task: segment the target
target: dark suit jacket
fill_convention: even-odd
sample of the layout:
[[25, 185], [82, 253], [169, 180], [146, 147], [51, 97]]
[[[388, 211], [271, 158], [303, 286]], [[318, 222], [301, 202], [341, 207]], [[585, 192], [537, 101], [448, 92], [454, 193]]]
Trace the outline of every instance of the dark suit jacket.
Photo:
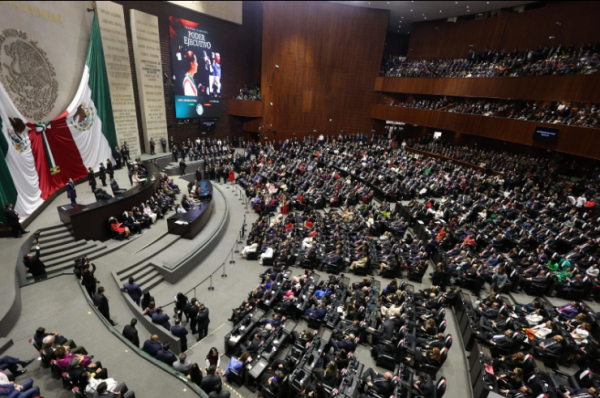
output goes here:
[[19, 217], [14, 210], [6, 209], [5, 208], [4, 214], [6, 218], [9, 225], [15, 225], [19, 224]]
[[162, 349], [162, 345], [158, 342], [154, 343], [149, 340], [146, 340], [143, 346], [142, 350], [152, 356], [155, 357], [158, 351]]
[[137, 329], [133, 326], [129, 325], [126, 325], [123, 330], [122, 335], [130, 341], [137, 347], [139, 347], [139, 338]]
[[180, 338], [181, 342], [187, 343], [187, 336], [189, 332], [187, 330], [184, 326], [179, 325], [175, 325], [171, 327], [171, 333], [175, 336]]
[[425, 381], [421, 381], [418, 389], [420, 394], [423, 398], [433, 398], [435, 389], [434, 384], [432, 378], [428, 375], [427, 374], [427, 378]]
[[40, 250], [36, 248], [36, 254], [30, 259], [25, 257], [24, 263], [30, 273], [34, 276], [42, 275], [46, 273], [44, 265], [40, 259]]
[[379, 329], [373, 334], [379, 338], [385, 340], [391, 340], [391, 339], [393, 335], [394, 328], [394, 324], [392, 320], [386, 319], [381, 325]]
[[122, 291], [126, 290], [129, 295], [134, 301], [140, 299], [142, 295], [142, 291], [140, 287], [137, 283], [125, 283], [121, 289]]
[[212, 375], [208, 376], [205, 376], [202, 380], [200, 387], [205, 393], [209, 394], [213, 391], [215, 386], [220, 383], [221, 383], [221, 377], [217, 375]]
[[198, 327], [199, 329], [203, 329], [207, 328], [210, 322], [209, 315], [209, 310], [210, 309], [206, 308], [203, 312], [199, 312], [197, 317]]
[[156, 313], [152, 315], [152, 322], [160, 325], [166, 329], [170, 331], [171, 330], [171, 326], [169, 322], [170, 317], [166, 314], [162, 313]]
[[104, 295], [104, 294], [103, 294], [98, 293], [94, 294], [94, 303], [102, 314], [106, 314], [109, 313], [109, 307], [108, 300]]
[[170, 366], [177, 360], [177, 358], [173, 352], [169, 351], [164, 351], [161, 349], [157, 351], [155, 358], [161, 361]]

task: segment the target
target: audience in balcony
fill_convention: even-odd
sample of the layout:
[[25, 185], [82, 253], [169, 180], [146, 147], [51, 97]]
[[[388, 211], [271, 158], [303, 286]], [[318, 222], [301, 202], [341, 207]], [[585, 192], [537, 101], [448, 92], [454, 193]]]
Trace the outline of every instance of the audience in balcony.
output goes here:
[[463, 59], [410, 60], [405, 57], [391, 56], [383, 60], [381, 67], [381, 74], [390, 77], [449, 77], [466, 78], [470, 77], [527, 76], [533, 76], [577, 74], [597, 74], [600, 61], [600, 46], [597, 42], [576, 48], [573, 44], [567, 47], [561, 45], [550, 48], [541, 46], [536, 48], [523, 51], [489, 50], [476, 51], [470, 50]]
[[248, 85], [245, 84], [243, 88], [240, 89], [238, 96], [234, 98], [240, 100], [261, 101], [261, 95], [260, 86], [256, 84], [252, 84]]
[[560, 124], [590, 128], [600, 128], [600, 112], [597, 104], [578, 104], [560, 101], [554, 102], [532, 101], [524, 101], [489, 99], [482, 98], [478, 99], [449, 97], [429, 96], [431, 97], [401, 101], [395, 99], [388, 105], [417, 109], [436, 110], [453, 113], [461, 113], [508, 118], [517, 120], [532, 121], [550, 124]]

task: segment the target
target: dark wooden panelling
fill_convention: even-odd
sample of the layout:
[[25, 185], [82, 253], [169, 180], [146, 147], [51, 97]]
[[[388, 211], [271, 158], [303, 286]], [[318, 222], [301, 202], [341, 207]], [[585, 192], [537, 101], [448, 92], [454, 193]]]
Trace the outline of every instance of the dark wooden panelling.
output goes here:
[[[371, 105], [371, 117], [375, 119], [399, 121], [406, 123], [481, 136], [538, 147], [591, 158], [600, 159], [600, 130], [587, 128], [562, 125], [552, 125], [534, 122], [483, 116], [415, 109], [382, 105]], [[536, 126], [546, 126], [560, 129], [559, 140], [557, 144], [547, 144], [533, 141], [533, 134]]]
[[572, 1], [561, 1], [557, 2], [547, 2], [546, 7], [520, 13], [501, 11], [498, 17], [467, 21], [461, 18], [455, 23], [448, 23], [445, 19], [441, 20], [419, 22], [414, 24], [411, 33], [409, 56], [414, 59], [454, 58], [464, 58], [469, 49], [480, 50], [489, 49], [524, 50], [542, 45], [550, 47], [560, 45], [567, 46], [573, 43], [577, 46], [590, 42], [600, 42], [600, 31], [597, 27], [600, 8], [600, 2]]
[[511, 77], [470, 78], [409, 78], [377, 77], [375, 84], [375, 91], [420, 94], [447, 95], [452, 96], [538, 100], [556, 101], [560, 100], [582, 102], [595, 102], [600, 101], [600, 75], [566, 75], [564, 76]]
[[264, 2], [262, 80], [262, 99], [265, 103], [262, 122], [264, 132], [270, 127], [278, 130], [277, 139], [291, 138], [295, 131], [297, 138], [305, 134], [314, 134], [313, 130], [317, 130], [317, 134], [337, 134], [343, 129], [345, 133], [370, 132], [372, 125], [369, 115], [369, 108], [374, 98], [373, 86], [378, 72], [383, 51], [388, 19], [388, 11], [335, 4], [328, 2]]
[[408, 53], [409, 44], [410, 40], [410, 35], [404, 34], [400, 34], [388, 32], [386, 36], [385, 45], [383, 53], [384, 57], [392, 55], [395, 56], [402, 56]]
[[[171, 77], [170, 43], [169, 34], [169, 16], [174, 16], [198, 22], [204, 28], [209, 29], [219, 35], [223, 65], [222, 73], [223, 89], [223, 110], [215, 130], [210, 136], [223, 137], [233, 137], [242, 135], [242, 121], [237, 118], [228, 115], [228, 99], [236, 96], [243, 85], [256, 80], [260, 72], [262, 25], [262, 2], [243, 2], [243, 24], [239, 25], [176, 6], [167, 2], [127, 1], [115, 1], [123, 6], [129, 46], [131, 69], [138, 120], [139, 137], [143, 147], [145, 147], [141, 122], [140, 105], [131, 35], [129, 10], [134, 9], [158, 16], [162, 67], [164, 73]], [[171, 89], [168, 83], [165, 87], [166, 112], [168, 131], [169, 136], [174, 136], [177, 142], [181, 142], [188, 138], [195, 138], [200, 134], [199, 121], [193, 121], [188, 124], [178, 124], [172, 100], [168, 100], [171, 96]]]
[[228, 102], [228, 111], [229, 115], [235, 116], [252, 117], [262, 117], [263, 111], [263, 101], [249, 101], [245, 100], [229, 99]]

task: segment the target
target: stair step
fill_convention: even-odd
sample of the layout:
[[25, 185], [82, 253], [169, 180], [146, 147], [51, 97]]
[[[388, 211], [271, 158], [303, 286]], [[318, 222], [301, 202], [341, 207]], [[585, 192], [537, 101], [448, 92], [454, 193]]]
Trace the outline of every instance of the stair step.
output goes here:
[[[69, 242], [67, 244], [54, 247], [50, 250], [46, 250], [46, 246], [43, 247], [43, 250], [41, 250], [41, 258], [44, 259], [49, 256], [69, 250], [77, 247], [81, 247], [86, 245], [88, 243], [84, 240], [79, 240], [81, 241]], [[31, 252], [35, 252], [35, 246], [31, 248]]]
[[36, 231], [43, 232], [48, 231], [52, 231], [56, 229], [67, 228], [72, 228], [72, 224], [70, 223], [66, 223], [68, 224], [60, 224], [48, 227], [41, 228]]
[[40, 244], [44, 244], [59, 241], [63, 239], [72, 238], [74, 241], [75, 239], [73, 236], [70, 231], [61, 231], [61, 233], [59, 234], [53, 235], [48, 237], [40, 236], [39, 241]]
[[[69, 236], [69, 237], [58, 239], [51, 242], [40, 243], [42, 251], [46, 250], [60, 247], [70, 243], [76, 242], [76, 240], [73, 236]], [[30, 251], [34, 251], [35, 249], [35, 244], [31, 247]]]
[[55, 270], [53, 269], [60, 268], [71, 267], [74, 265], [73, 260], [76, 258], [84, 255], [89, 256], [90, 254], [98, 252], [105, 249], [107, 247], [101, 247], [95, 246], [94, 248], [87, 250], [82, 251], [75, 254], [70, 255], [55, 261], [45, 263], [47, 272], [50, 269]]
[[151, 270], [151, 272], [147, 272], [143, 277], [139, 278], [136, 279], [136, 283], [137, 283], [141, 286], [145, 284], [156, 276], [160, 274], [157, 270], [150, 266], [147, 267]]
[[97, 243], [84, 241], [85, 245], [84, 247], [76, 247], [64, 250], [64, 251], [47, 256], [41, 259], [46, 263], [52, 263], [74, 255], [74, 258], [81, 256], [79, 253], [92, 249], [98, 246]]
[[[144, 269], [143, 269], [139, 272], [133, 275], [132, 275], [136, 281], [141, 280], [142, 280], [155, 270], [154, 267], [151, 267], [149, 266]], [[125, 281], [129, 279], [128, 278], [124, 280], [121, 281]]]
[[40, 241], [43, 239], [47, 238], [52, 236], [63, 235], [67, 233], [72, 236], [72, 231], [71, 229], [64, 226], [62, 228], [58, 228], [46, 231], [44, 231], [40, 232]]
[[164, 278], [159, 274], [145, 284], [141, 286], [141, 288], [144, 293], [155, 287], [164, 281]]
[[126, 281], [129, 277], [141, 272], [146, 268], [148, 264], [148, 260], [145, 260], [140, 263], [136, 264], [134, 267], [130, 267], [125, 271], [120, 271], [120, 273], [117, 273], [121, 281]]

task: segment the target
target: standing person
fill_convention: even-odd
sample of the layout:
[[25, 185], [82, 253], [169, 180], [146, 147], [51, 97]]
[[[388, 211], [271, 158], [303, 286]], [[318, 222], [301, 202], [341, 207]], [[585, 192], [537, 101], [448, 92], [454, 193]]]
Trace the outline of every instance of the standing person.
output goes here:
[[139, 337], [137, 329], [135, 327], [137, 323], [137, 319], [133, 317], [130, 323], [131, 324], [126, 325], [123, 330], [122, 335], [138, 348], [139, 348]]
[[37, 281], [42, 280], [47, 278], [45, 267], [43, 263], [40, 259], [40, 247], [39, 242], [36, 247], [35, 253], [30, 253], [24, 256], [23, 260], [25, 266], [28, 270], [34, 277], [34, 280]]
[[121, 155], [123, 159], [123, 165], [128, 165], [128, 158], [129, 160], [128, 152], [125, 147], [125, 145], [123, 145], [121, 149]]
[[70, 200], [72, 205], [73, 204], [77, 204], [76, 199], [77, 196], [74, 182], [70, 177], [66, 185], [67, 196]]
[[103, 187], [105, 187], [107, 186], [106, 181], [106, 168], [105, 168], [103, 163], [100, 163], [99, 174], [99, 179], [101, 180]]
[[182, 158], [179, 164], [179, 165], [181, 172], [182, 177], [185, 173], [185, 170], [187, 166], [183, 158]]
[[178, 151], [175, 145], [172, 145], [172, 150], [171, 148], [173, 160], [175, 162], [177, 162], [178, 158]]
[[89, 168], [88, 169], [88, 180], [90, 187], [91, 185], [92, 192], [94, 192], [96, 188], [97, 183], [95, 177], [93, 169], [91, 167]]
[[112, 326], [116, 326], [118, 324], [110, 318], [110, 312], [108, 300], [105, 295], [104, 296], [105, 291], [104, 287], [100, 286], [97, 291], [93, 298], [94, 303], [100, 312]]
[[119, 289], [122, 291], [126, 291], [129, 295], [132, 300], [139, 306], [140, 306], [140, 300], [142, 296], [142, 291], [140, 287], [136, 282], [135, 284], [135, 280], [132, 276], [128, 279], [128, 283], [126, 283]]
[[163, 137], [165, 136], [161, 137], [160, 141], [162, 148], [163, 152], [165, 153], [167, 152], [166, 148], [167, 142], [165, 138]]
[[171, 151], [175, 146], [174, 138], [172, 135], [170, 138], [169, 144]]
[[150, 140], [150, 145], [151, 155], [155, 155], [155, 142], [152, 137]]
[[[91, 299], [93, 299], [96, 288], [96, 279], [94, 275], [96, 268], [95, 264], [91, 263], [86, 263], [83, 267], [82, 278], [81, 283], [86, 289]], [[92, 270], [90, 269], [90, 265], [94, 269]]]
[[133, 186], [133, 169], [132, 167], [128, 167], [128, 176], [130, 183], [131, 186]]
[[207, 367], [209, 367], [213, 364], [217, 369], [217, 371], [220, 367], [220, 356], [218, 350], [214, 347], [212, 347], [207, 355], [206, 360], [205, 359]]
[[114, 179], [114, 168], [111, 159], [107, 159], [107, 164], [106, 169], [109, 176], [109, 179], [112, 180]]
[[122, 167], [122, 158], [121, 153], [118, 146], [115, 146], [115, 150], [113, 152], [113, 158], [115, 159], [116, 163], [116, 168], [119, 169]]
[[187, 339], [188, 331], [185, 327], [181, 325], [181, 321], [178, 317], [174, 320], [174, 324], [171, 328], [171, 333], [175, 336], [180, 338], [180, 344], [182, 353], [183, 352], [187, 351], [188, 347], [187, 346]]
[[204, 306], [204, 304], [198, 303], [199, 312], [197, 317], [198, 339], [199, 340], [205, 337], [208, 333], [208, 329], [210, 321], [209, 316], [209, 309]]
[[20, 216], [13, 208], [12, 203], [5, 203], [5, 209], [4, 214], [6, 219], [8, 223], [11, 227], [15, 238], [21, 238], [22, 234], [29, 233], [29, 231], [24, 230], [20, 222]]

